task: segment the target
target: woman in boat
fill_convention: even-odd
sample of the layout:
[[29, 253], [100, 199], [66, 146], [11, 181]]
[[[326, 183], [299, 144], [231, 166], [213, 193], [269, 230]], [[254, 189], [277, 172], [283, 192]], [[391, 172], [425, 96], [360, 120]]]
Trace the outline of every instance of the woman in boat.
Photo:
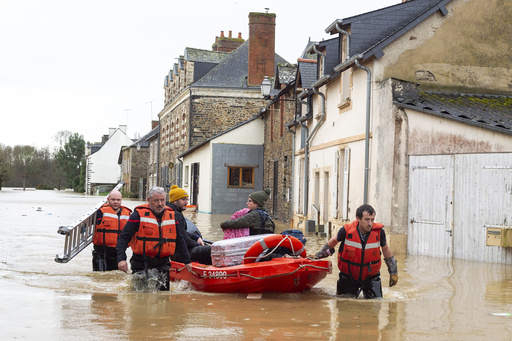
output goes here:
[[221, 223], [221, 229], [232, 229], [249, 228], [250, 235], [267, 234], [272, 234], [275, 230], [275, 225], [270, 216], [267, 208], [263, 206], [268, 199], [270, 194], [270, 189], [266, 189], [262, 191], [257, 191], [250, 194], [247, 203], [247, 207], [249, 212], [237, 219], [230, 219]]

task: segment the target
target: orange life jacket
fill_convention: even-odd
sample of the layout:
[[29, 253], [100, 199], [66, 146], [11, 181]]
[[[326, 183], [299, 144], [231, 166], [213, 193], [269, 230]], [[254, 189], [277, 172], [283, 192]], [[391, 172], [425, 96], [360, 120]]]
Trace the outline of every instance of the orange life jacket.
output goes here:
[[141, 255], [146, 255], [150, 257], [158, 257], [163, 258], [173, 255], [175, 251], [177, 234], [174, 216], [174, 211], [167, 206], [165, 209], [160, 223], [147, 204], [136, 207], [135, 210], [140, 214], [140, 223], [139, 228], [131, 242], [133, 253]]
[[356, 280], [363, 281], [369, 276], [375, 275], [380, 271], [381, 263], [380, 240], [380, 236], [383, 225], [379, 223], [374, 223], [365, 245], [361, 242], [360, 235], [357, 229], [358, 223], [357, 220], [349, 224], [344, 225], [346, 232], [346, 237], [343, 250], [338, 253], [338, 267], [341, 272], [345, 274], [350, 275]]
[[99, 246], [116, 247], [118, 237], [124, 227], [125, 226], [132, 211], [128, 207], [121, 206], [121, 214], [119, 215], [112, 209], [110, 205], [105, 204], [99, 209], [103, 214], [100, 224], [95, 226], [95, 230], [93, 238], [93, 244]]

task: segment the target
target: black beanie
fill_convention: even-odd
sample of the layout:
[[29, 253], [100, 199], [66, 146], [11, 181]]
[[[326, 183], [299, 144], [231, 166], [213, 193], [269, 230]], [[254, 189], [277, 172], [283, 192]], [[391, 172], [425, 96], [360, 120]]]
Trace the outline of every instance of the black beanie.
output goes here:
[[249, 197], [250, 198], [261, 207], [263, 207], [265, 203], [269, 198], [270, 193], [271, 193], [270, 189], [267, 188], [262, 191], [257, 191], [250, 194]]

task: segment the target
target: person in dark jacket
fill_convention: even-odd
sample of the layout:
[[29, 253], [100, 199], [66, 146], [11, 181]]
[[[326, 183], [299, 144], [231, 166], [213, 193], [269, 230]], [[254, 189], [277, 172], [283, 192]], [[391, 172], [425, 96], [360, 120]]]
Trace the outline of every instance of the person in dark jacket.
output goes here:
[[116, 247], [117, 251], [118, 269], [127, 273], [128, 269], [126, 250], [130, 243], [133, 253], [130, 261], [131, 267], [133, 273], [146, 272], [146, 278], [149, 270], [156, 269], [163, 282], [160, 290], [169, 290], [169, 279], [170, 257], [175, 253], [180, 254], [188, 270], [191, 271], [192, 267], [189, 253], [183, 236], [180, 229], [176, 227], [174, 218], [175, 212], [170, 208], [165, 205], [166, 191], [160, 187], [154, 187], [149, 191], [147, 200], [149, 204], [137, 206], [130, 216], [128, 221], [121, 233], [118, 239]]
[[[196, 234], [191, 234], [187, 232], [187, 224], [182, 212], [185, 211], [189, 198], [188, 193], [183, 189], [174, 184], [169, 192], [169, 202], [167, 205], [175, 211], [175, 219], [177, 228], [179, 229], [185, 240], [192, 261], [196, 261], [202, 264], [210, 265], [212, 264], [211, 257], [211, 246], [205, 244], [201, 237]], [[183, 262], [183, 257], [179, 254], [174, 254], [171, 258], [172, 261]]]
[[265, 202], [269, 199], [270, 189], [266, 189], [262, 191], [257, 191], [250, 194], [247, 203], [247, 207], [250, 211], [248, 213], [237, 219], [230, 219], [221, 223], [221, 229], [230, 229], [249, 228], [250, 235], [267, 234], [273, 234], [275, 230], [275, 225], [270, 216], [266, 207], [264, 207]]

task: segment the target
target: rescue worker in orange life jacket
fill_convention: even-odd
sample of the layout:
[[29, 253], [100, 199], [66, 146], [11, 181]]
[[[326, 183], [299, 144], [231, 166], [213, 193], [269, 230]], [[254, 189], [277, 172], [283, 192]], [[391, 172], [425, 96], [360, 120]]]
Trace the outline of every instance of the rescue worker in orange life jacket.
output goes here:
[[173, 254], [178, 253], [188, 270], [192, 270], [191, 262], [189, 252], [181, 231], [176, 227], [174, 215], [174, 211], [165, 205], [166, 197], [166, 193], [164, 189], [160, 187], [154, 187], [149, 191], [147, 199], [148, 204], [136, 207], [129, 219], [118, 240], [117, 247], [117, 257], [119, 270], [127, 272], [128, 268], [126, 250], [131, 240], [133, 253], [132, 257], [130, 260], [132, 272], [135, 273], [145, 271], [147, 275], [149, 269], [156, 269], [165, 282], [160, 290], [169, 290], [169, 278], [170, 258]]
[[95, 230], [93, 238], [93, 248], [92, 255], [93, 271], [109, 271], [118, 269], [116, 247], [118, 238], [121, 232], [128, 220], [128, 218], [132, 211], [128, 208], [121, 205], [122, 199], [121, 192], [114, 190], [109, 193], [107, 198], [107, 202], [97, 211], [96, 218]]
[[376, 213], [372, 206], [366, 204], [359, 207], [356, 211], [356, 220], [349, 224], [345, 224], [338, 232], [336, 236], [330, 239], [320, 251], [316, 254], [316, 258], [324, 258], [334, 253], [334, 247], [341, 242], [338, 254], [339, 279], [337, 283], [337, 295], [352, 298], [357, 298], [362, 290], [365, 299], [382, 298], [382, 288], [380, 276], [381, 258], [381, 250], [390, 275], [389, 287], [392, 287], [398, 283], [397, 263], [390, 248], [386, 242], [386, 237], [382, 224], [374, 222]]

